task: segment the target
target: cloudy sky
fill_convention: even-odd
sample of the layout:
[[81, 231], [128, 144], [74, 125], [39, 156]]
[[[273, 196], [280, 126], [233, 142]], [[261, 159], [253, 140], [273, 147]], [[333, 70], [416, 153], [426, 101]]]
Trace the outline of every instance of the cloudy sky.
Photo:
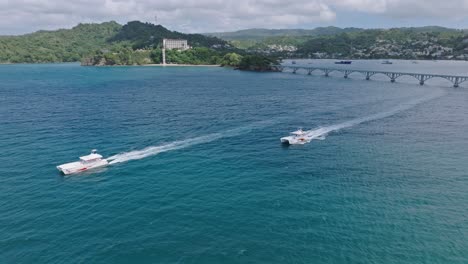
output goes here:
[[40, 29], [70, 28], [80, 22], [101, 22], [114, 20], [120, 23], [135, 20], [154, 22], [157, 16], [157, 22], [171, 29], [186, 32], [204, 32], [227, 31], [256, 27], [269, 28], [313, 28], [319, 26], [362, 27], [366, 28], [434, 25], [438, 25], [459, 28], [468, 28], [468, 0], [281, 0], [74, 0], [70, 1], [62, 0], [0, 0], [0, 35], [29, 33]]

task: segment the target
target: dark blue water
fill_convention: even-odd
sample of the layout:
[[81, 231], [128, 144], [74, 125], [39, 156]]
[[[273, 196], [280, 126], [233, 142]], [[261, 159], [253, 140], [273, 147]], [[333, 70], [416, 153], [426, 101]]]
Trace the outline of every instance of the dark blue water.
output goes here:
[[[387, 81], [364, 81], [358, 75], [346, 80], [338, 76], [330, 78], [282, 73], [257, 74], [220, 68], [134, 67], [92, 68], [69, 64], [55, 65], [0, 65], [0, 263], [468, 263], [468, 88], [452, 89], [449, 82], [435, 80], [422, 87], [409, 78], [393, 84]], [[106, 157], [117, 155], [118, 162], [101, 171], [66, 177], [60, 175], [54, 166], [75, 160], [95, 147]], [[326, 138], [302, 146], [282, 147], [278, 139], [299, 127], [314, 130], [328, 128]], [[434, 72], [457, 71], [461, 75], [467, 68], [463, 63], [429, 62], [412, 65], [408, 62], [397, 62], [389, 66], [414, 72], [420, 69]], [[378, 62], [359, 62], [359, 67], [385, 67]]]

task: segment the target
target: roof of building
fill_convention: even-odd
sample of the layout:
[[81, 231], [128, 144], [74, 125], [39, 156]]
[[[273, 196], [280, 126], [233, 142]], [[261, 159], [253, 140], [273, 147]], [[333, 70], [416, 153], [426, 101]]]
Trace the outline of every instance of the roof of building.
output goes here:
[[185, 39], [169, 39], [166, 38], [162, 40], [168, 41], [166, 40], [175, 41], [188, 41]]

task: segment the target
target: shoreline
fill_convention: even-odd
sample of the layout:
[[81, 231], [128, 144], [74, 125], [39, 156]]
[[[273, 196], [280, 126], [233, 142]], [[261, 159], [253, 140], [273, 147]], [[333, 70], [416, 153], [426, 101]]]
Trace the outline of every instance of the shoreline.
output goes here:
[[201, 65], [193, 64], [144, 64], [142, 65], [135, 65], [137, 66], [154, 67], [167, 67], [165, 66], [172, 67], [221, 67], [221, 65], [215, 65], [199, 64]]

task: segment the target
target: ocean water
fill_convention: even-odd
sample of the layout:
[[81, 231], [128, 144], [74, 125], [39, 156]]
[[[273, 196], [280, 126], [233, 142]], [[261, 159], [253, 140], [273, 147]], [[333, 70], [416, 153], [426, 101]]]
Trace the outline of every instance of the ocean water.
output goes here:
[[[81, 67], [76, 64], [44, 65], [0, 65], [0, 263], [468, 263], [468, 91], [466, 83], [456, 90], [447, 81], [434, 79], [421, 86], [409, 77], [392, 84], [381, 76], [367, 82], [358, 74], [345, 79], [338, 75], [328, 78], [318, 75], [240, 72], [222, 68], [182, 67]], [[466, 62], [419, 62], [397, 61], [392, 65], [382, 65], [377, 61], [357, 61], [351, 67], [403, 71], [463, 74], [468, 75]], [[75, 160], [96, 147], [103, 156], [113, 158], [112, 165], [104, 169], [72, 176], [61, 176], [54, 166]], [[279, 139], [300, 126], [316, 137], [310, 144], [286, 147], [281, 145]], [[333, 65], [331, 61], [301, 61], [297, 64]]]

